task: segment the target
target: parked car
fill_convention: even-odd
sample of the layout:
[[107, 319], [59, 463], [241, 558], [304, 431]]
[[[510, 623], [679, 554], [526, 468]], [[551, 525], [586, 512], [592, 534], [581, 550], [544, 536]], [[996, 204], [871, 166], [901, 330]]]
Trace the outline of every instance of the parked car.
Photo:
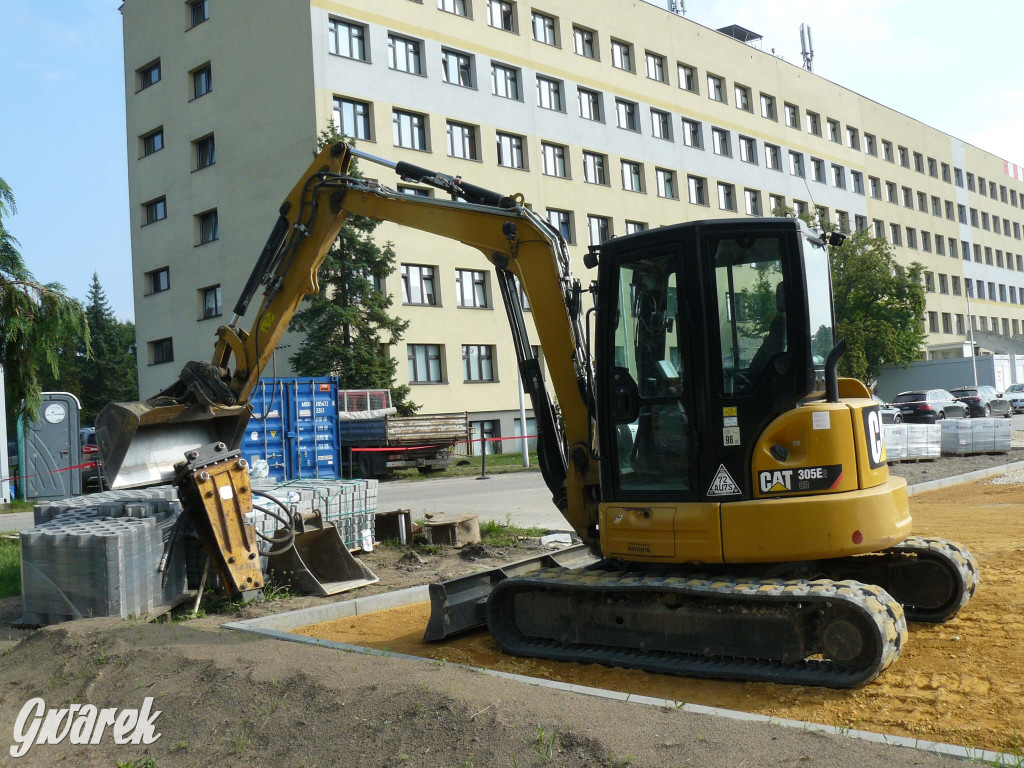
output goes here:
[[82, 464], [92, 462], [94, 466], [82, 468], [82, 487], [100, 486], [100, 460], [95, 428], [87, 427], [80, 430]]
[[1024, 384], [1013, 384], [1007, 388], [1004, 394], [1011, 404], [1014, 413], [1020, 412], [1024, 412]]
[[964, 418], [967, 414], [967, 405], [956, 400], [950, 392], [942, 389], [930, 389], [903, 392], [897, 395], [894, 403], [899, 409], [904, 422], [913, 423], [926, 423], [930, 424], [948, 418]]
[[877, 396], [873, 395], [872, 397], [879, 407], [879, 411], [883, 424], [900, 424], [903, 420], [900, 410], [897, 406], [887, 403]]
[[993, 386], [987, 385], [980, 385], [976, 387], [970, 386], [959, 387], [949, 391], [954, 397], [968, 406], [969, 417], [1001, 417], [1010, 418], [1013, 410], [1009, 400]]

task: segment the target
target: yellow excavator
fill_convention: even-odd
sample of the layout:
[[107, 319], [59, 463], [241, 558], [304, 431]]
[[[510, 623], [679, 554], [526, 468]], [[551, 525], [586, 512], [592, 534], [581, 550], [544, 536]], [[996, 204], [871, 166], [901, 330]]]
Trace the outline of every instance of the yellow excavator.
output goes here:
[[[115, 490], [173, 481], [223, 580], [241, 594], [256, 594], [262, 582], [255, 545], [244, 519], [252, 504], [247, 469], [237, 453], [254, 385], [303, 296], [317, 290], [317, 269], [350, 214], [394, 222], [476, 247], [494, 266], [522, 375], [537, 420], [539, 465], [556, 505], [591, 554], [579, 568], [556, 556], [431, 586], [432, 614], [425, 638], [440, 639], [483, 623], [509, 653], [697, 676], [843, 687], [865, 684], [893, 662], [906, 640], [906, 621], [944, 622], [968, 602], [979, 581], [971, 553], [955, 542], [912, 537], [906, 482], [888, 474], [879, 411], [863, 383], [836, 374], [844, 342], [835, 343], [828, 242], [795, 218], [701, 220], [631, 234], [591, 247], [584, 261], [598, 276], [587, 288], [571, 275], [568, 249], [560, 233], [523, 201], [405, 162], [391, 163], [338, 142], [323, 149], [280, 208], [280, 215], [226, 326], [220, 327], [212, 362], [188, 362], [175, 385], [143, 403], [110, 404], [99, 416], [97, 430], [108, 482]], [[401, 179], [436, 187], [450, 199], [410, 196], [347, 173], [354, 156], [391, 167]], [[529, 302], [558, 407], [549, 395], [523, 319], [520, 287]], [[248, 332], [238, 326], [260, 290], [264, 294]]]

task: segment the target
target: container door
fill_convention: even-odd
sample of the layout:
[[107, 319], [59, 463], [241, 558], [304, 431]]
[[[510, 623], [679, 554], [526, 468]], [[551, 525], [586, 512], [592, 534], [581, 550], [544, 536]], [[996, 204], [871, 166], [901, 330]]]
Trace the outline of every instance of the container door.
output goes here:
[[289, 383], [293, 392], [287, 432], [294, 478], [312, 478], [335, 479], [339, 477], [337, 380], [333, 377], [297, 378]]
[[284, 419], [282, 415], [286, 412], [285, 399], [288, 393], [283, 380], [260, 379], [250, 399], [253, 410], [241, 447], [242, 454], [256, 473], [259, 460], [266, 461], [270, 477], [279, 483], [290, 478], [285, 440]]
[[42, 404], [37, 421], [21, 427], [22, 452], [25, 460], [20, 474], [28, 476], [23, 478], [24, 499], [57, 499], [80, 495], [82, 491], [82, 458], [80, 442], [80, 404], [72, 393], [42, 393]]

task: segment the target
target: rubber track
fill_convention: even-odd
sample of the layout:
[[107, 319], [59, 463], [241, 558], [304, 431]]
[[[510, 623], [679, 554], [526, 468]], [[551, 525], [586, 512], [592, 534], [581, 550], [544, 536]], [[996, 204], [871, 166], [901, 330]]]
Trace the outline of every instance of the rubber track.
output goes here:
[[968, 549], [960, 543], [944, 539], [927, 537], [910, 537], [891, 549], [892, 551], [913, 553], [920, 557], [943, 561], [950, 570], [959, 576], [962, 592], [959, 602], [948, 611], [936, 617], [929, 614], [919, 615], [913, 606], [905, 606], [906, 620], [915, 621], [940, 622], [952, 617], [972, 599], [980, 582], [979, 568], [975, 559]]
[[[505, 651], [516, 655], [644, 669], [651, 672], [691, 676], [847, 688], [867, 684], [896, 660], [907, 639], [907, 629], [902, 607], [881, 588], [853, 581], [760, 579], [755, 578], [654, 575], [598, 570], [585, 571], [554, 568], [499, 583], [492, 592], [487, 606], [489, 630]], [[672, 592], [704, 600], [719, 598], [728, 606], [746, 600], [752, 607], [792, 603], [795, 609], [808, 603], [834, 604], [839, 601], [868, 619], [880, 651], [870, 663], [855, 669], [826, 659], [812, 658], [788, 663], [777, 659], [703, 655], [699, 652], [676, 651], [664, 652], [526, 638], [516, 629], [513, 613], [514, 593], [529, 590], [575, 590], [622, 595], [630, 591], [645, 595]], [[753, 618], [749, 636], [756, 637], [757, 627]]]

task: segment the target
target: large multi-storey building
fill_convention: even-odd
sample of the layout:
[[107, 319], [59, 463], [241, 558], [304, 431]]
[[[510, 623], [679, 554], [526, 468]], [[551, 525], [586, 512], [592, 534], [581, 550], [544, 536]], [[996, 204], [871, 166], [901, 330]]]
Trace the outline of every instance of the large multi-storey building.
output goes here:
[[[892, 243], [899, 261], [925, 264], [927, 341], [922, 357], [962, 356], [970, 327], [1007, 337], [1021, 333], [1024, 320], [1024, 169], [736, 39], [647, 3], [483, 0], [263, 0], [126, 1], [123, 7], [129, 172], [136, 316], [142, 393], [150, 394], [174, 379], [182, 361], [205, 358], [275, 220], [277, 207], [311, 159], [318, 132], [332, 122], [371, 154], [439, 170], [505, 193], [519, 192], [568, 239], [578, 274], [587, 245], [640, 229], [701, 218], [765, 215], [784, 205], [800, 212], [816, 209], [843, 227], [866, 229]], [[375, 239], [394, 242], [397, 270], [383, 285], [411, 327], [392, 351], [424, 412], [469, 411], [479, 434], [518, 435], [518, 374], [491, 270], [479, 253], [452, 241], [383, 223]], [[370, 165], [364, 172], [413, 195], [433, 192], [388, 178], [386, 170]], [[286, 372], [287, 347], [278, 359], [278, 373]]]

